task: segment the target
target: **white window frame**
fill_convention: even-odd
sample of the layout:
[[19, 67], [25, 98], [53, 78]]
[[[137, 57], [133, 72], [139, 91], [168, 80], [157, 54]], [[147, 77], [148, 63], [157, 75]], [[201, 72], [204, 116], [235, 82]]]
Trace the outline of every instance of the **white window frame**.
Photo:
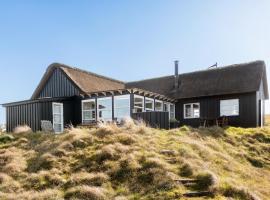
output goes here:
[[[154, 105], [155, 111], [163, 111], [164, 110], [164, 106], [163, 101], [159, 100], [158, 100], [155, 99]], [[157, 110], [156, 107], [156, 103], [161, 103], [161, 110]]]
[[[97, 108], [97, 119], [99, 120], [108, 121], [112, 121], [113, 116], [112, 101], [112, 97], [104, 97], [100, 98], [97, 98], [97, 104], [96, 102], [97, 106], [96, 104]], [[99, 104], [100, 106], [99, 101], [99, 100], [103, 99], [102, 100], [110, 99], [111, 101], [111, 108], [109, 109], [99, 109]], [[100, 118], [99, 115], [99, 111], [105, 111], [106, 110], [110, 110], [111, 112], [111, 118], [108, 120], [104, 120], [104, 118]]]
[[[173, 114], [172, 118], [175, 119], [175, 104], [170, 103], [169, 107], [170, 109], [169, 115], [169, 119], [171, 119], [171, 113], [173, 113]], [[173, 106], [173, 111], [171, 110], [171, 106]]]
[[[129, 116], [126, 117], [130, 117], [130, 110], [131, 106], [130, 99], [130, 94], [126, 94], [128, 95], [120, 95], [114, 96], [114, 114], [115, 112], [116, 114], [115, 110], [116, 112], [116, 109], [122, 108], [126, 108], [128, 106], [122, 107], [117, 107], [115, 104], [116, 101], [115, 100], [120, 99], [128, 99], [129, 101], [128, 107], [129, 109]], [[122, 121], [122, 118], [121, 119]]]
[[[187, 103], [183, 105], [184, 114], [183, 118], [184, 116], [184, 119], [193, 119], [200, 118], [200, 103], [198, 102], [194, 103]], [[198, 105], [199, 107], [199, 116], [195, 117], [194, 116], [194, 105]], [[189, 105], [191, 106], [191, 116], [189, 117], [186, 116], [186, 106]]]
[[[134, 111], [135, 113], [135, 108], [141, 108], [143, 113], [145, 110], [144, 111], [145, 107], [144, 109], [145, 100], [144, 102], [144, 97], [139, 95], [134, 95], [134, 103], [133, 101], [134, 107]], [[135, 98], [139, 98], [142, 99], [142, 107], [136, 106], [135, 105]]]
[[[52, 113], [53, 117], [52, 115], [53, 119], [53, 129], [55, 132], [56, 133], [62, 133], [64, 129], [64, 125], [63, 114], [64, 112], [63, 107], [63, 103], [59, 103], [53, 102], [52, 105], [53, 111]], [[54, 115], [61, 115], [60, 118], [60, 122], [62, 123], [55, 123], [54, 119]], [[60, 113], [56, 113], [55, 111], [55, 107], [53, 106], [57, 106], [55, 105], [60, 106], [61, 113], [60, 111]], [[55, 126], [56, 124], [60, 124], [61, 126], [61, 130], [59, 131], [55, 131]]]
[[[82, 116], [81, 114], [82, 118], [82, 124], [86, 124], [84, 122], [84, 113], [85, 111], [89, 111], [90, 112], [95, 111], [95, 118], [88, 120], [91, 121], [96, 121], [97, 117], [96, 107], [97, 105], [96, 104], [96, 100], [94, 99], [89, 99], [85, 100], [82, 100], [81, 104]], [[83, 104], [87, 102], [94, 102], [95, 104], [95, 109], [84, 110], [83, 108]]]
[[[239, 114], [240, 104], [239, 99], [235, 98], [236, 99], [224, 99], [220, 100], [220, 112], [220, 116], [239, 116]], [[221, 108], [222, 106], [222, 102], [227, 102], [225, 101], [229, 102], [227, 101], [237, 101], [237, 105], [233, 105], [236, 106], [237, 106], [237, 114], [232, 114], [226, 115], [222, 113], [221, 114], [222, 110]]]
[[[171, 113], [173, 113], [173, 117], [174, 119], [175, 117], [175, 104], [167, 102], [164, 102], [163, 105], [163, 110], [166, 112], [169, 112], [169, 119], [171, 119]], [[173, 104], [174, 108], [173, 112], [171, 110], [171, 104], [172, 106]], [[166, 111], [165, 110], [165, 106], [168, 106], [168, 110]]]
[[[154, 103], [154, 99], [146, 97], [145, 98], [145, 103], [144, 101], [145, 107], [145, 111], [154, 111], [154, 107], [155, 107]], [[146, 108], [146, 101], [151, 101], [152, 103], [152, 108]]]

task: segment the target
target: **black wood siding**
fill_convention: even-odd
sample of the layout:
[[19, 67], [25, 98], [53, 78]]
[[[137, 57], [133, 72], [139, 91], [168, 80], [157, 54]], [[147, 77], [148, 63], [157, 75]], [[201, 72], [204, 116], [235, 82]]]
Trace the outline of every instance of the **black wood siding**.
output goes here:
[[200, 125], [200, 119], [184, 119], [184, 104], [189, 103], [200, 103], [200, 118], [210, 118], [214, 119], [219, 117], [220, 113], [220, 100], [231, 99], [239, 99], [239, 116], [232, 116], [228, 117], [229, 119], [229, 125], [233, 126], [248, 127], [257, 127], [256, 110], [256, 92], [253, 93], [240, 94], [232, 95], [226, 95], [209, 97], [195, 98], [185, 99], [179, 100], [176, 104], [176, 111], [175, 116], [177, 120], [179, 120], [181, 125], [188, 125], [196, 127]]
[[79, 124], [81, 120], [81, 116], [80, 99], [77, 97], [72, 97], [72, 98], [57, 100], [51, 99], [39, 101], [31, 101], [14, 105], [6, 106], [6, 116], [7, 132], [13, 132], [14, 128], [20, 125], [26, 125], [30, 126], [33, 131], [37, 131], [41, 130], [41, 120], [48, 120], [53, 122], [52, 113], [52, 103], [54, 102], [63, 103], [64, 113], [63, 112], [64, 122], [64, 126], [71, 124], [75, 125], [75, 126]]
[[163, 112], [151, 111], [153, 112], [148, 112], [134, 113], [132, 114], [132, 118], [136, 120], [142, 120], [147, 124], [152, 127], [156, 128], [169, 129], [169, 113], [167, 112]]
[[47, 97], [66, 97], [78, 95], [80, 94], [80, 91], [70, 80], [59, 68], [56, 68], [49, 79], [48, 80], [44, 87], [41, 91], [38, 97], [38, 98]]

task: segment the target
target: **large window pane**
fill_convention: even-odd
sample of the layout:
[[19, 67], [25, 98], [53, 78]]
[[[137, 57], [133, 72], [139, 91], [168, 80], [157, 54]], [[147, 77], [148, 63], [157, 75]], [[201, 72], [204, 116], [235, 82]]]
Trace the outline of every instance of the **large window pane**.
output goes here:
[[235, 116], [239, 115], [239, 99], [231, 99], [229, 100], [221, 100], [220, 103], [220, 116]]
[[154, 109], [154, 99], [146, 98], [145, 99], [145, 110], [148, 111], [153, 111]]
[[184, 104], [184, 118], [199, 118], [200, 116], [200, 104], [198, 103], [190, 103], [188, 104]]
[[144, 97], [136, 95], [134, 95], [134, 111], [137, 112], [143, 112], [144, 110]]
[[175, 117], [175, 105], [174, 104], [170, 104], [170, 119], [174, 119]]
[[98, 114], [98, 119], [104, 121], [111, 121], [112, 119], [112, 98], [110, 97], [106, 97], [104, 98], [98, 98], [97, 101], [98, 106], [98, 110], [99, 116]]
[[83, 105], [83, 110], [91, 110], [95, 109], [95, 102], [93, 101], [89, 102], [84, 102]]
[[114, 116], [116, 119], [116, 120], [120, 122], [122, 120], [126, 117], [129, 117], [130, 115], [130, 95], [123, 95], [119, 96], [115, 96], [114, 99]]
[[95, 99], [90, 99], [88, 100], [83, 100], [82, 103], [82, 123], [88, 123], [92, 122], [96, 120], [96, 104]]
[[163, 111], [163, 102], [161, 101], [156, 100], [155, 103], [155, 110], [158, 111]]

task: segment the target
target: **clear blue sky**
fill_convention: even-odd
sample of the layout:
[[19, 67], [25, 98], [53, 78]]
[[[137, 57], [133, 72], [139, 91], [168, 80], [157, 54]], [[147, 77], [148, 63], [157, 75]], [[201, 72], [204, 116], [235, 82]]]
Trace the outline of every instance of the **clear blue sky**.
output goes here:
[[[173, 60], [180, 59], [180, 72], [186, 72], [206, 68], [216, 62], [220, 65], [225, 65], [262, 59], [266, 62], [269, 78], [270, 54], [270, 1], [265, 0], [255, 1], [242, 0], [206, 1], [152, 0], [120, 1], [106, 0], [86, 1], [73, 0], [67, 1], [18, 1], [8, 0], [0, 2], [0, 70], [1, 74], [0, 93], [0, 103], [28, 99], [31, 95], [49, 64], [53, 62], [59, 62], [74, 66], [122, 80], [127, 81], [166, 75], [173, 73]], [[4, 121], [4, 110], [0, 108], [0, 123]], [[270, 112], [269, 104], [266, 111]]]

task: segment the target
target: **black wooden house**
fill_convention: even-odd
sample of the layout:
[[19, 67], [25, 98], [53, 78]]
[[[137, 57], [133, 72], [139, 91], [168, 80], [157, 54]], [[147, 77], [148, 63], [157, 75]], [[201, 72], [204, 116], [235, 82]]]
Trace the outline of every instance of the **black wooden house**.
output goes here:
[[89, 124], [98, 121], [122, 121], [125, 117], [146, 116], [147, 119], [155, 120], [156, 125], [163, 128], [168, 128], [168, 119], [172, 120], [176, 119], [183, 125], [199, 126], [202, 119], [216, 119], [222, 116], [227, 116], [229, 125], [233, 126], [250, 127], [262, 126], [264, 123], [264, 101], [269, 98], [265, 63], [262, 61], [254, 61], [254, 62], [239, 64], [182, 74], [178, 74], [178, 62], [175, 62], [175, 75], [161, 77], [133, 82], [123, 82], [62, 64], [54, 63], [50, 65], [33, 94], [30, 100], [3, 104], [6, 109], [6, 117], [7, 131], [12, 131], [16, 126], [28, 124], [34, 132], [41, 129], [41, 121], [45, 120], [50, 121], [53, 125], [55, 132], [62, 132], [64, 127], [69, 124], [77, 125], [82, 124]]

